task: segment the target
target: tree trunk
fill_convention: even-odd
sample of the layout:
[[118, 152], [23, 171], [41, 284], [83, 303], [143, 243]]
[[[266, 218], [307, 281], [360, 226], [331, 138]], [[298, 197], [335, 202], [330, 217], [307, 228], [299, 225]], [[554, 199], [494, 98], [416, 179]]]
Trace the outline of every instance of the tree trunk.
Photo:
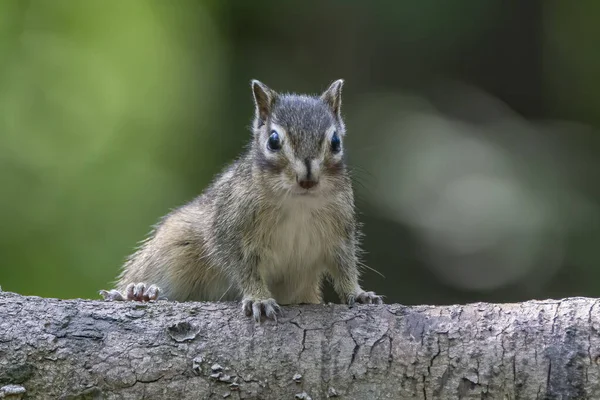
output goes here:
[[518, 304], [475, 304], [460, 306], [440, 306], [363, 305], [352, 308], [342, 305], [294, 306], [284, 307], [285, 314], [277, 323], [268, 321], [258, 325], [242, 314], [240, 306], [230, 303], [128, 303], [81, 300], [63, 300], [29, 297], [3, 292], [0, 296], [0, 388], [0, 397], [17, 398], [20, 394], [8, 395], [24, 390], [23, 398], [48, 399], [209, 399], [280, 399], [336, 397], [342, 399], [600, 399], [600, 317], [597, 299], [573, 298], [560, 301], [534, 301]]

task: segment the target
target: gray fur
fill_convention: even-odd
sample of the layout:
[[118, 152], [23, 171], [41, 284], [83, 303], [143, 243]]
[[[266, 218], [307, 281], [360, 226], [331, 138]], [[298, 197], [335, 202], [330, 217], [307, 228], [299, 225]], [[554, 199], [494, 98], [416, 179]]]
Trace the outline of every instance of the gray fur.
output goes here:
[[[202, 195], [164, 217], [140, 248], [128, 259], [118, 280], [117, 290], [102, 293], [109, 300], [148, 300], [148, 296], [141, 290], [137, 296], [120, 294], [134, 283], [145, 282], [157, 298], [159, 292], [170, 300], [242, 300], [244, 312], [259, 319], [262, 314], [274, 319], [279, 304], [322, 302], [321, 285], [322, 279], [329, 276], [342, 302], [381, 302], [381, 298], [373, 293], [363, 291], [358, 283], [359, 231], [355, 215], [352, 185], [342, 155], [330, 152], [330, 138], [334, 131], [341, 137], [345, 137], [345, 128], [340, 113], [342, 80], [337, 80], [320, 97], [294, 94], [279, 94], [258, 81], [251, 81], [256, 110], [252, 139], [246, 151], [209, 185]], [[315, 192], [301, 191], [295, 181], [310, 173], [319, 181]], [[279, 128], [284, 149], [277, 152], [267, 150], [265, 144], [270, 134]]]

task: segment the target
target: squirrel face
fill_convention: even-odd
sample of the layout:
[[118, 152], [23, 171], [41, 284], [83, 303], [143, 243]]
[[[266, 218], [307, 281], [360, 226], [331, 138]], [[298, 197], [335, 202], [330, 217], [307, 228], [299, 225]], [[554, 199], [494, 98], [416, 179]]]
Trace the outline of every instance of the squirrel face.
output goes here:
[[340, 112], [343, 80], [337, 80], [320, 96], [313, 96], [293, 94], [279, 94], [255, 79], [252, 83], [256, 112], [253, 128], [254, 132], [253, 151], [256, 168], [273, 190], [293, 195], [306, 196], [322, 195], [334, 190], [345, 182], [346, 172], [343, 156], [343, 139], [345, 135], [345, 128]]

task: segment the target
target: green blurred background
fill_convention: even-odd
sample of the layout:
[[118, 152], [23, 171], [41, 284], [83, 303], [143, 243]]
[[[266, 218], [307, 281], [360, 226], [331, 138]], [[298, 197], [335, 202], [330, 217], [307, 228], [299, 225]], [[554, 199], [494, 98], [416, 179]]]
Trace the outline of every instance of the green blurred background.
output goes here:
[[364, 285], [386, 295], [388, 302], [436, 304], [477, 301], [507, 301], [580, 295], [600, 297], [600, 215], [600, 135], [595, 131], [600, 121], [600, 53], [598, 49], [600, 2], [590, 0], [577, 1], [426, 0], [418, 2], [299, 1], [3, 0], [0, 4], [0, 278], [3, 290], [38, 296], [98, 298], [97, 290], [110, 287], [125, 258], [163, 214], [197, 196], [220, 169], [237, 155], [250, 136], [248, 128], [253, 111], [249, 81], [255, 77], [277, 90], [318, 93], [337, 77], [346, 79], [343, 110], [348, 128], [349, 163], [353, 169], [361, 220], [365, 223], [366, 263], [386, 276], [365, 270]]

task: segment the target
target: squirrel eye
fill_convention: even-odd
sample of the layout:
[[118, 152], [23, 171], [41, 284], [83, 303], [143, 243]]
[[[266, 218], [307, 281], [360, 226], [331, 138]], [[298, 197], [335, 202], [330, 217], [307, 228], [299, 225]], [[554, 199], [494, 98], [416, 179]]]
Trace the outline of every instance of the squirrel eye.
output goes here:
[[337, 132], [334, 132], [334, 133], [331, 140], [331, 151], [334, 153], [339, 153], [341, 150], [341, 141], [339, 136]]
[[271, 134], [268, 139], [267, 144], [268, 149], [272, 151], [277, 151], [281, 149], [281, 141], [279, 135], [276, 131], [272, 131]]

